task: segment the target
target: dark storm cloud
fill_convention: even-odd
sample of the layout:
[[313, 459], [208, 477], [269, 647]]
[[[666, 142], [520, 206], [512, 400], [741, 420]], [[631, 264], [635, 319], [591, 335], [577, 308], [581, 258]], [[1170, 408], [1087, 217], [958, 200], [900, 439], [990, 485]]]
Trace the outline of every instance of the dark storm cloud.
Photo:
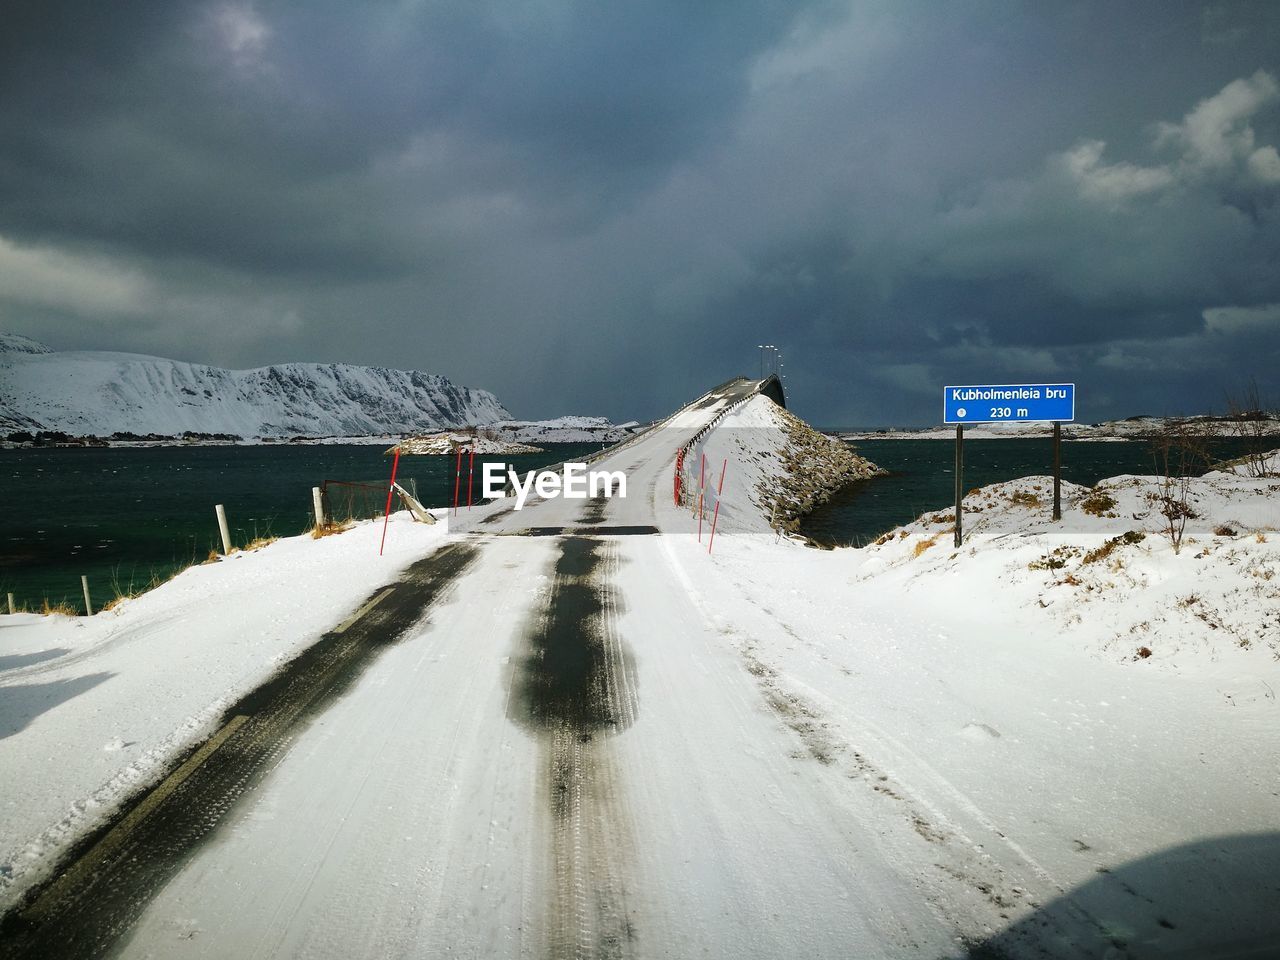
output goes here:
[[301, 358], [417, 366], [495, 390], [521, 415], [600, 411], [617, 417], [654, 416], [711, 383], [756, 367], [756, 342], [781, 344], [799, 412], [825, 423], [926, 422], [935, 416], [937, 387], [964, 379], [1077, 379], [1087, 418], [1212, 406], [1242, 371], [1266, 383], [1280, 360], [1280, 61], [1280, 16], [1269, 3], [1154, 4], [860, 3], [275, 3], [219, 2], [22, 5], [7, 12], [0, 54], [0, 326], [70, 347], [134, 349], [239, 366]]

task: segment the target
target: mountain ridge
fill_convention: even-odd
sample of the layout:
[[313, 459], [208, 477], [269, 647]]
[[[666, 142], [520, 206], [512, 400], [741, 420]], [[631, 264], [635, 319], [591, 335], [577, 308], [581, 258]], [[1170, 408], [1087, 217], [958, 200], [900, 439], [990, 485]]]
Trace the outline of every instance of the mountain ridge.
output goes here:
[[116, 433], [178, 435], [185, 432], [260, 437], [345, 436], [409, 432], [510, 421], [511, 415], [491, 391], [457, 385], [442, 375], [383, 367], [293, 362], [238, 371], [140, 354], [98, 351], [58, 352], [26, 337], [0, 333], [0, 431], [58, 431], [76, 435], [106, 437]]

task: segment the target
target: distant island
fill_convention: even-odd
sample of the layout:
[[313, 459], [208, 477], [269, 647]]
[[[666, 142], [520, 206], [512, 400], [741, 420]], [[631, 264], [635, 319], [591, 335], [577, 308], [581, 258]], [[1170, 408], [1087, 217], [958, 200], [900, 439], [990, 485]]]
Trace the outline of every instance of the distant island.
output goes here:
[[405, 438], [387, 450], [388, 454], [395, 452], [408, 455], [450, 455], [461, 451], [489, 455], [514, 455], [542, 453], [544, 448], [498, 438], [478, 432], [462, 432], [444, 431], [435, 433]]
[[291, 363], [238, 371], [137, 354], [91, 351], [61, 352], [25, 337], [0, 332], [0, 444], [7, 446], [139, 446], [285, 443], [350, 443], [393, 444], [406, 436], [483, 427], [494, 437], [516, 445], [543, 442], [614, 442], [628, 435], [634, 423], [619, 427], [600, 417], [567, 417], [546, 421], [517, 421], [491, 391], [454, 384], [444, 376], [417, 371], [338, 364]]
[[[1114, 441], [1139, 441], [1158, 436], [1175, 427], [1187, 427], [1207, 436], [1223, 437], [1240, 436], [1246, 429], [1250, 436], [1280, 436], [1280, 418], [1260, 411], [1233, 416], [1204, 415], [1187, 417], [1162, 417], [1143, 415], [1093, 424], [1081, 423], [1064, 423], [1061, 432], [1064, 440]], [[923, 428], [884, 428], [869, 430], [834, 430], [834, 434], [846, 440], [921, 439], [949, 439], [955, 436], [955, 426], [936, 426]], [[965, 426], [964, 437], [974, 439], [1021, 439], [1047, 436], [1049, 425], [1044, 423], [979, 423]]]

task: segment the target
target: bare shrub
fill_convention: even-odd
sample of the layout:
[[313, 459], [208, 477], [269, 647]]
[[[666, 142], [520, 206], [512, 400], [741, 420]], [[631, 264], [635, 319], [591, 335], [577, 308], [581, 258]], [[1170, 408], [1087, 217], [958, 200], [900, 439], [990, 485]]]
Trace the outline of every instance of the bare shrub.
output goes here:
[[1165, 425], [1151, 440], [1157, 478], [1157, 490], [1149, 496], [1163, 520], [1163, 533], [1169, 540], [1176, 554], [1180, 553], [1187, 521], [1197, 517], [1189, 498], [1192, 478], [1205, 469], [1212, 461], [1207, 438], [1202, 425], [1188, 421], [1174, 421]]
[[1227, 394], [1228, 422], [1232, 434], [1244, 442], [1244, 453], [1237, 462], [1243, 467], [1247, 476], [1261, 478], [1268, 475], [1268, 453], [1275, 445], [1275, 421], [1280, 412], [1264, 400], [1255, 378], [1251, 378], [1238, 396], [1231, 393]]

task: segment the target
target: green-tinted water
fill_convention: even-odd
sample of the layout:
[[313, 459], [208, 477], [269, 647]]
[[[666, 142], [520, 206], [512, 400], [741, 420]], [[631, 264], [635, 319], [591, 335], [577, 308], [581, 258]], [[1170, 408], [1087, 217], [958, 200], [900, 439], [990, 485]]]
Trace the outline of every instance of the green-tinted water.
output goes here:
[[[382, 447], [367, 445], [297, 446], [0, 450], [0, 483], [6, 507], [0, 514], [0, 604], [4, 592], [13, 591], [19, 603], [38, 606], [43, 599], [68, 602], [81, 609], [80, 575], [88, 575], [96, 607], [121, 592], [143, 587], [205, 557], [219, 542], [214, 505], [224, 503], [235, 546], [261, 536], [290, 536], [308, 530], [313, 523], [311, 488], [326, 480], [377, 481], [385, 492], [391, 464]], [[402, 457], [399, 477], [414, 480], [419, 497], [428, 506], [445, 506], [453, 500], [454, 459], [442, 456]], [[553, 444], [542, 454], [502, 458], [525, 471], [599, 450], [595, 444]], [[478, 497], [483, 458], [477, 457], [475, 470]]]

